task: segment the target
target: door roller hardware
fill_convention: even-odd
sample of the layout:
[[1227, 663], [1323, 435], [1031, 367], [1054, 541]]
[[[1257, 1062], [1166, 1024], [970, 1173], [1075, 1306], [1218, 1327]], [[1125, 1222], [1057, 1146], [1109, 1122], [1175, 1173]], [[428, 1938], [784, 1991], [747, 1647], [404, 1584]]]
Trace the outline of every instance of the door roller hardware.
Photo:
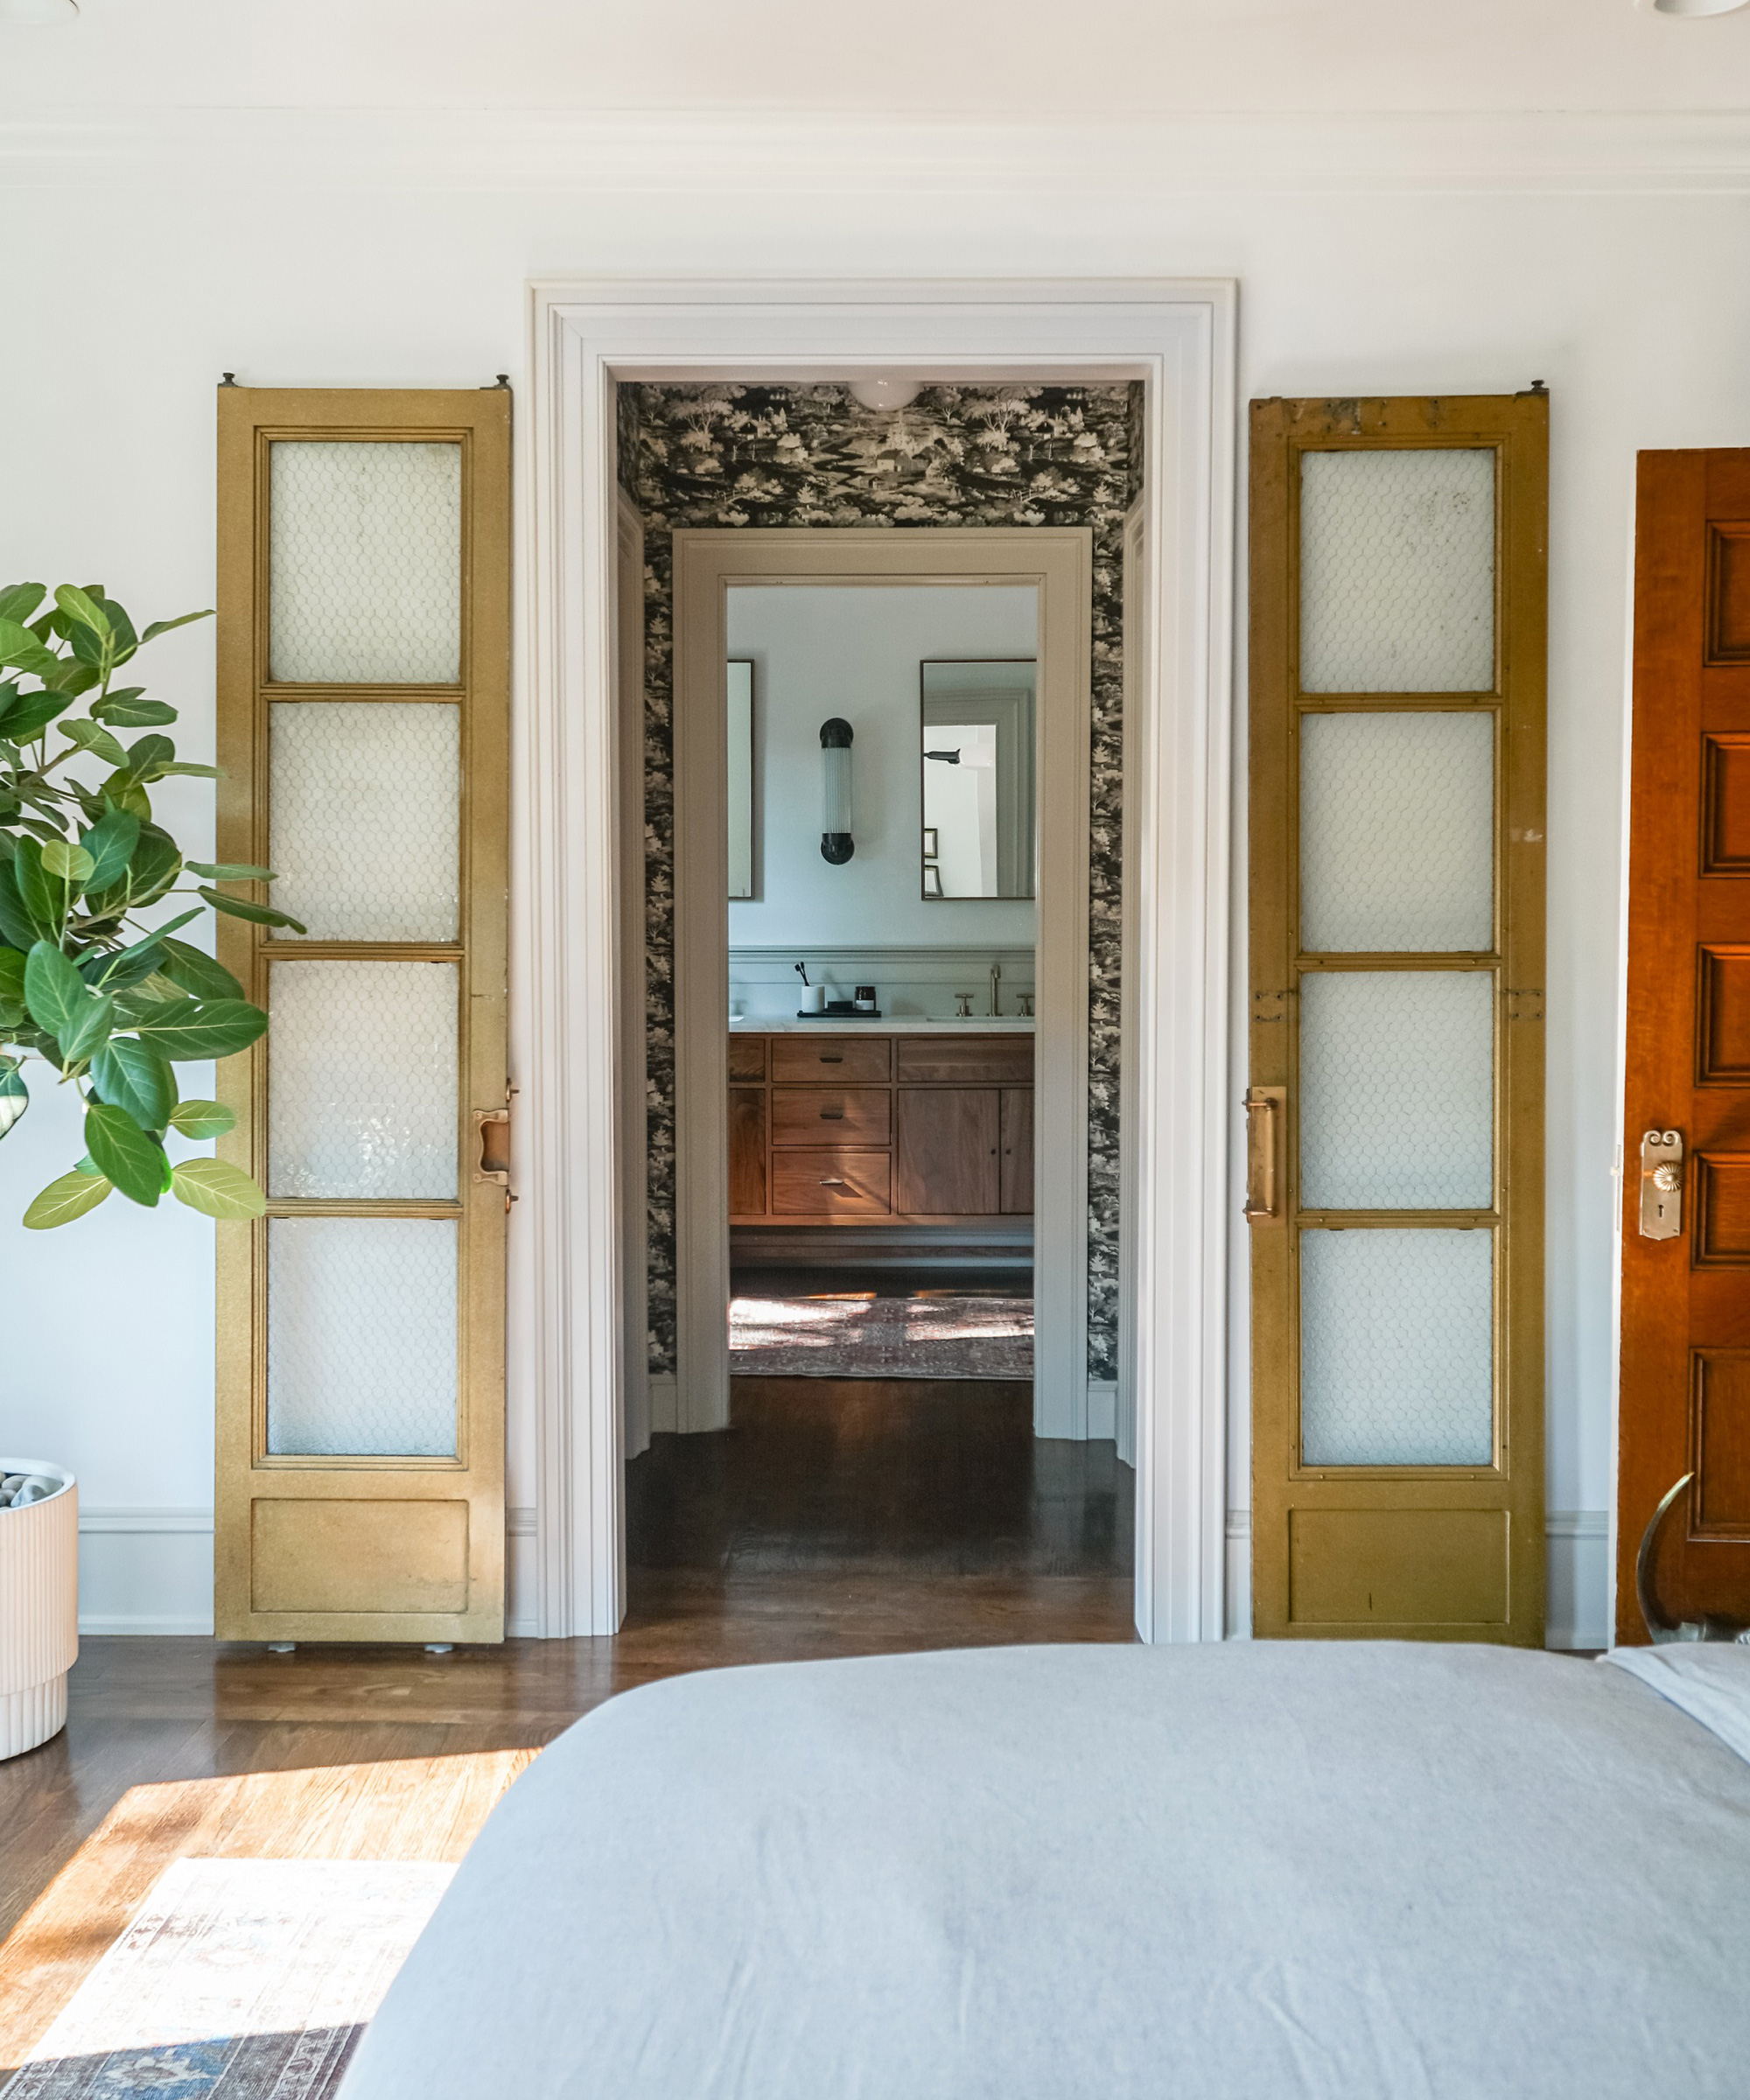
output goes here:
[[1639, 1231], [1642, 1236], [1655, 1240], [1676, 1238], [1682, 1229], [1683, 1169], [1684, 1143], [1678, 1131], [1649, 1130], [1642, 1138], [1640, 1154], [1641, 1166]]

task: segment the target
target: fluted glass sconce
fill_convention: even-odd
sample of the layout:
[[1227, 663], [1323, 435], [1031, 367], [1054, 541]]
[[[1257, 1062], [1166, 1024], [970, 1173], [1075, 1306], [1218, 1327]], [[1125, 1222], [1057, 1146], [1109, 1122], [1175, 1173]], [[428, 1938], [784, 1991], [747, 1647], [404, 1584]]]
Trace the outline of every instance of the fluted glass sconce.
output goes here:
[[851, 746], [854, 734], [849, 721], [835, 717], [821, 724], [820, 738], [822, 753], [822, 830], [821, 849], [823, 858], [831, 864], [842, 864], [853, 858], [854, 844], [851, 833]]

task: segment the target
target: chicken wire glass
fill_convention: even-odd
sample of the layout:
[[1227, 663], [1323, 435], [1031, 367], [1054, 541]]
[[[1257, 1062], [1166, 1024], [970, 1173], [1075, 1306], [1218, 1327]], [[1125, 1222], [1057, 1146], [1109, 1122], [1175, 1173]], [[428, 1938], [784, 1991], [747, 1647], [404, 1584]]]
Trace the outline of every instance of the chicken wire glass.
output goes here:
[[1302, 1205], [1312, 1209], [1490, 1208], [1493, 1200], [1494, 973], [1474, 971], [1310, 972], [1300, 980], [1300, 1158]]
[[1490, 712], [1467, 714], [1388, 712], [1303, 715], [1300, 728], [1300, 945], [1305, 953], [1488, 951], [1494, 945], [1494, 723]]
[[452, 684], [460, 678], [462, 447], [456, 443], [282, 441], [271, 444], [270, 525], [270, 677], [283, 682]]
[[1305, 452], [1301, 455], [1300, 686], [1307, 693], [1488, 692], [1494, 683], [1495, 489], [1493, 449], [1401, 449]]
[[1302, 1463], [1310, 1466], [1489, 1465], [1493, 1458], [1493, 1233], [1488, 1230], [1354, 1228], [1305, 1231], [1300, 1239]]
[[460, 709], [443, 702], [276, 702], [270, 709], [270, 858], [278, 876], [271, 892], [275, 905], [304, 924], [312, 939], [373, 942], [450, 942], [458, 936], [459, 909]]
[[456, 1454], [458, 1377], [458, 1228], [449, 1220], [315, 1217], [272, 1219], [269, 1225], [268, 1291], [267, 1450], [270, 1455], [450, 1457]]
[[458, 968], [452, 962], [312, 961], [275, 962], [270, 980], [269, 1092], [269, 1185], [275, 1197], [345, 1199], [421, 1198], [454, 1200], [458, 1187]]

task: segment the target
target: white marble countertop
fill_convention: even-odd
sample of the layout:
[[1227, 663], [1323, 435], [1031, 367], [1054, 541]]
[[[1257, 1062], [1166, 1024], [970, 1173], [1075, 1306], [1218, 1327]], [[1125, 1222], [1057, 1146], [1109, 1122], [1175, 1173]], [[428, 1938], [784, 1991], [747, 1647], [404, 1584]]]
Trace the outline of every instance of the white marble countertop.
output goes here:
[[962, 1018], [884, 1015], [878, 1018], [862, 1018], [853, 1016], [832, 1016], [806, 1019], [781, 1017], [738, 1016], [728, 1018], [731, 1033], [804, 1033], [866, 1032], [894, 1034], [945, 1033], [1032, 1033], [1037, 1023], [1032, 1018], [1009, 1016]]

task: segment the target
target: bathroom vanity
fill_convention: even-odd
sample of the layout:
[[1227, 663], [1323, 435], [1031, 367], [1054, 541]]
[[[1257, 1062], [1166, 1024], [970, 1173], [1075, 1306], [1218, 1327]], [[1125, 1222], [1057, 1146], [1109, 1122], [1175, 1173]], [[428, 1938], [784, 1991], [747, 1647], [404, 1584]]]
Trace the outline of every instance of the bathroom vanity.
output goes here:
[[732, 1025], [728, 1044], [731, 1212], [732, 1225], [877, 1222], [949, 1225], [1000, 1217], [1029, 1218], [1033, 1211], [1033, 1039], [1031, 1021], [895, 1021], [833, 1026], [830, 1022], [756, 1020]]

